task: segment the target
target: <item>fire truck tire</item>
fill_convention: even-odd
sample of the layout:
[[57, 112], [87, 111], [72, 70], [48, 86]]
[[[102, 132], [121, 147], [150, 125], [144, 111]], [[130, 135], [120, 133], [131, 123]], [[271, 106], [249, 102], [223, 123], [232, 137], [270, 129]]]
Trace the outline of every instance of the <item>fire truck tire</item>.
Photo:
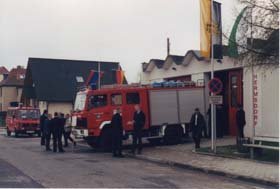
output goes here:
[[11, 132], [7, 127], [7, 136], [11, 136]]
[[111, 152], [112, 148], [112, 129], [109, 127], [104, 127], [101, 133], [101, 135], [99, 141], [99, 146], [101, 150], [107, 152]]
[[181, 142], [183, 134], [183, 129], [181, 125], [170, 125], [165, 129], [164, 142], [165, 144], [170, 145], [179, 144]]

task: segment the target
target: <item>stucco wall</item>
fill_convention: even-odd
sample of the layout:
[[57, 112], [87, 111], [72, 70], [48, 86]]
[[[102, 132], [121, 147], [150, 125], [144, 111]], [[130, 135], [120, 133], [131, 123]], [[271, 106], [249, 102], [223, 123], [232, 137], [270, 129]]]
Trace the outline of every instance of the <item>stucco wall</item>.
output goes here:
[[22, 91], [22, 89], [21, 88], [13, 87], [9, 87], [6, 86], [2, 87], [2, 96], [0, 98], [0, 103], [2, 103], [2, 111], [7, 111], [8, 107], [10, 106], [10, 102], [15, 102], [15, 101], [19, 102], [21, 97]]
[[[56, 112], [61, 112], [65, 114], [70, 113], [70, 112], [73, 108], [73, 107], [72, 103], [62, 103], [56, 102], [58, 103], [54, 102], [49, 102], [48, 105], [48, 109], [49, 113], [54, 114]], [[43, 111], [42, 109], [41, 112]]]

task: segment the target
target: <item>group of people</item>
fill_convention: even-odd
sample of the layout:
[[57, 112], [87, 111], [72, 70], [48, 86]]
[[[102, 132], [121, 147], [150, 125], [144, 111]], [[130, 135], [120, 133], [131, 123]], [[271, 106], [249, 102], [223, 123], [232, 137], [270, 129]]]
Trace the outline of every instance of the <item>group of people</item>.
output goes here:
[[[53, 152], [57, 152], [57, 148], [59, 152], [64, 152], [62, 142], [62, 136], [64, 136], [64, 147], [68, 147], [68, 140], [72, 141], [74, 146], [77, 145], [75, 141], [71, 136], [72, 129], [71, 124], [71, 119], [69, 113], [65, 116], [61, 113], [54, 113], [54, 117], [45, 110], [40, 119], [40, 125], [42, 133], [41, 136], [41, 145], [46, 147], [46, 151], [51, 151], [50, 144], [51, 137], [53, 141]], [[111, 123], [112, 133], [112, 149], [113, 157], [124, 157], [122, 153], [122, 143], [124, 130], [123, 129], [123, 125], [122, 116], [120, 111], [117, 107], [113, 112]], [[142, 132], [145, 125], [146, 117], [144, 113], [141, 109], [139, 105], [135, 105], [135, 110], [132, 121], [127, 122], [133, 125], [133, 138], [132, 153], [135, 154], [136, 150], [139, 155], [142, 151]], [[204, 117], [200, 112], [199, 108], [195, 108], [195, 111], [192, 116], [190, 122], [190, 126], [192, 134], [193, 139], [195, 144], [195, 149], [200, 148], [200, 143], [203, 129], [206, 127], [206, 123]], [[243, 138], [244, 136], [243, 131], [246, 123], [245, 118], [245, 112], [240, 105], [236, 114], [236, 120], [238, 133], [238, 137]]]
[[[144, 113], [141, 109], [139, 105], [135, 105], [135, 110], [133, 118], [133, 120], [128, 122], [128, 124], [132, 124], [133, 126], [133, 142], [131, 154], [135, 154], [136, 150], [138, 154], [141, 154], [142, 150], [142, 131], [144, 127], [146, 119]], [[120, 109], [115, 109], [117, 110], [114, 110], [111, 122], [111, 126], [113, 130], [112, 141], [112, 149], [113, 157], [124, 157], [122, 153], [122, 146], [123, 130], [122, 123], [123, 125]]]
[[[195, 111], [192, 116], [190, 122], [190, 126], [192, 134], [192, 138], [193, 138], [195, 145], [195, 149], [200, 148], [200, 143], [202, 135], [202, 132], [205, 132], [206, 124], [204, 117], [200, 112], [199, 108], [195, 108]], [[244, 127], [246, 124], [245, 112], [240, 104], [238, 107], [236, 114], [236, 118], [237, 136], [240, 139], [244, 138]], [[221, 117], [220, 117], [216, 120], [220, 119], [224, 119]]]
[[[47, 110], [44, 110], [44, 111], [40, 118], [41, 139], [41, 145], [46, 147], [46, 151], [60, 152], [64, 152], [62, 141], [62, 137], [64, 137], [64, 147], [68, 147], [68, 140], [72, 141], [74, 146], [77, 144], [71, 136], [72, 129], [71, 124], [71, 119], [69, 114], [64, 115], [63, 113], [57, 113], [56, 111], [52, 117], [52, 114], [49, 114]], [[52, 138], [53, 144], [53, 149], [50, 148], [50, 144]]]

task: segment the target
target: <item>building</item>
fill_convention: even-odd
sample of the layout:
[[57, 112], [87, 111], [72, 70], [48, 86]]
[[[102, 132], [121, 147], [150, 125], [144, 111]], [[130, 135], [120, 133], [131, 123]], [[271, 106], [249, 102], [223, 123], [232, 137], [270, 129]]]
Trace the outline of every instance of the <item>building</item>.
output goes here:
[[108, 84], [115, 84], [116, 82], [115, 70], [119, 69], [119, 63], [115, 62], [107, 62], [89, 61], [73, 60], [55, 59], [33, 58], [29, 58], [28, 63], [25, 81], [24, 82], [24, 88], [22, 97], [22, 101], [25, 105], [39, 107], [41, 111], [48, 109], [50, 113], [58, 112], [69, 113], [73, 108], [73, 104], [75, 99], [76, 93], [82, 85], [83, 87], [85, 83], [91, 70], [99, 70], [104, 73], [101, 79], [101, 85]]
[[[25, 75], [26, 70], [25, 68], [21, 66], [17, 66], [17, 68], [13, 68], [9, 73], [9, 75], [4, 77], [5, 78], [7, 78], [0, 82], [0, 112], [6, 112], [9, 106], [17, 105], [20, 102], [23, 86]], [[4, 75], [8, 74], [7, 73], [6, 70]]]
[[[223, 60], [215, 60], [214, 64], [215, 76], [223, 82], [223, 91], [219, 94], [223, 96], [223, 105], [218, 107], [217, 112], [219, 116], [224, 134], [235, 136], [237, 132], [235, 118], [238, 103], [239, 104], [243, 105], [246, 113], [246, 119], [247, 123], [245, 129], [245, 135], [249, 137], [254, 137], [258, 136], [262, 137], [266, 137], [273, 140], [279, 140], [279, 111], [278, 107], [279, 101], [279, 67], [273, 67], [273, 69], [262, 68], [258, 66], [250, 67], [244, 67], [241, 63], [237, 63], [236, 59], [226, 56], [226, 51]], [[188, 81], [199, 82], [203, 81], [205, 84], [206, 101], [208, 102], [210, 93], [207, 84], [211, 77], [211, 71], [212, 67], [209, 59], [206, 59], [201, 56], [198, 50], [189, 50], [182, 59], [177, 60], [173, 59], [170, 55], [166, 57], [164, 62], [156, 63], [153, 59], [146, 63], [142, 63], [142, 67], [141, 84], [150, 84], [154, 82], [169, 81]], [[207, 112], [203, 112], [206, 118]]]
[[0, 82], [7, 78], [7, 77], [9, 73], [9, 71], [3, 66], [1, 66], [0, 69]]

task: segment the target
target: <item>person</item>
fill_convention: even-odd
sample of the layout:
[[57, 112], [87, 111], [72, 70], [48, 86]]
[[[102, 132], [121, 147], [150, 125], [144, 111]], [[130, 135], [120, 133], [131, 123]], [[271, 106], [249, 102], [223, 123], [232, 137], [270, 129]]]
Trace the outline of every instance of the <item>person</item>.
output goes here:
[[69, 114], [66, 114], [64, 128], [64, 147], [68, 147], [68, 139], [72, 142], [75, 147], [76, 145], [76, 141], [71, 137], [72, 129], [71, 122], [71, 118]]
[[62, 141], [63, 127], [62, 122], [60, 117], [59, 117], [57, 112], [54, 113], [54, 118], [52, 120], [52, 128], [53, 144], [53, 152], [57, 152], [57, 146], [59, 151], [60, 152], [64, 152], [63, 148], [62, 147]]
[[46, 151], [51, 151], [50, 144], [51, 135], [52, 125], [52, 115], [50, 114], [48, 114], [48, 118], [45, 120], [44, 125], [44, 131], [46, 142]]
[[142, 150], [142, 129], [144, 128], [145, 122], [145, 115], [143, 111], [141, 109], [139, 105], [135, 105], [135, 110], [132, 123], [133, 125], [133, 138], [132, 153], [135, 154], [136, 147], [138, 151], [138, 154], [141, 154]]
[[120, 115], [120, 111], [121, 110], [117, 109], [115, 110], [114, 110], [111, 122], [112, 132], [112, 149], [113, 157], [125, 157], [122, 154], [122, 143], [123, 131], [122, 120], [122, 116]]
[[44, 146], [46, 141], [44, 133], [44, 125], [45, 125], [44, 123], [45, 121], [48, 117], [48, 111], [46, 110], [44, 110], [42, 115], [40, 117], [40, 128], [41, 142], [41, 146]]
[[192, 136], [195, 143], [195, 149], [200, 148], [200, 144], [201, 134], [203, 127], [205, 127], [205, 121], [203, 115], [200, 113], [199, 108], [195, 108], [195, 111], [191, 118], [190, 123], [192, 132]]
[[240, 138], [244, 138], [244, 126], [246, 125], [246, 121], [245, 112], [243, 109], [242, 105], [239, 104], [238, 107], [238, 109], [236, 113], [236, 121], [238, 133], [238, 137]]

